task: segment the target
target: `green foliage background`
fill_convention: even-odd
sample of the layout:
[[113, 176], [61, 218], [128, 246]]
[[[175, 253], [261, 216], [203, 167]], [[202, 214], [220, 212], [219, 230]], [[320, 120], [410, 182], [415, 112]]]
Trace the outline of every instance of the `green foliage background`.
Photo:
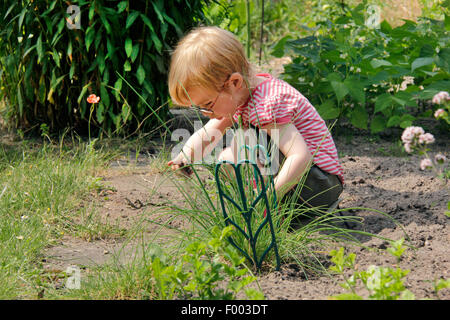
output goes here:
[[[406, 21], [403, 25], [393, 28], [385, 20], [376, 28], [366, 25], [365, 2], [354, 8], [350, 8], [342, 14], [318, 23], [312, 35], [296, 39], [289, 36], [283, 38], [274, 46], [272, 54], [276, 56], [290, 55], [294, 61], [285, 68], [284, 78], [302, 92], [316, 107], [324, 119], [348, 119], [353, 126], [362, 129], [370, 129], [373, 134], [390, 127], [407, 128], [416, 120], [416, 116], [431, 116], [431, 107], [425, 115], [418, 112], [419, 101], [430, 100], [438, 91], [448, 91], [450, 87], [450, 50], [449, 45], [450, 17], [445, 14], [445, 20], [419, 19], [420, 22]], [[407, 78], [413, 79], [411, 83], [404, 83]]]
[[[311, 101], [323, 118], [332, 122], [339, 118], [338, 126], [347, 121], [357, 128], [377, 133], [391, 127], [404, 128], [411, 125], [419, 118], [432, 116], [433, 107], [427, 103], [438, 91], [450, 91], [450, 36], [449, 0], [420, 0], [417, 4], [422, 6], [422, 15], [417, 22], [409, 21], [395, 28], [385, 21], [375, 28], [365, 24], [370, 19], [369, 8], [372, 4], [382, 10], [389, 4], [378, 0], [282, 0], [277, 1], [265, 1], [262, 46], [263, 52], [261, 62], [265, 63], [273, 57], [291, 56], [293, 62], [286, 66], [282, 78], [294, 86]], [[250, 58], [254, 61], [260, 60], [258, 52], [261, 41], [260, 27], [262, 16], [262, 1], [250, 1], [250, 16], [245, 12], [246, 0], [222, 0], [210, 7], [205, 16], [212, 22], [235, 33], [243, 43], [247, 42], [248, 29], [244, 26], [250, 22], [252, 52]], [[401, 85], [408, 78], [413, 79], [413, 83]]]
[[[201, 7], [209, 1], [155, 0], [143, 0], [139, 1], [75, 0], [70, 2], [59, 0], [25, 0], [17, 1], [7, 0], [0, 3], [0, 78], [1, 82], [0, 99], [5, 99], [6, 107], [3, 111], [3, 117], [11, 127], [29, 129], [45, 123], [52, 132], [66, 127], [75, 128], [86, 128], [89, 121], [90, 107], [85, 99], [91, 92], [101, 97], [100, 103], [94, 107], [90, 124], [106, 134], [117, 133], [129, 133], [138, 128], [149, 130], [159, 125], [153, 116], [153, 112], [123, 81], [118, 74], [124, 77], [155, 110], [162, 105], [158, 112], [162, 119], [166, 119], [168, 94], [166, 80], [170, 50], [182, 34], [197, 23], [202, 16]], [[67, 9], [70, 4], [80, 7], [80, 29], [70, 29], [67, 25], [66, 18], [73, 20], [75, 12]]]

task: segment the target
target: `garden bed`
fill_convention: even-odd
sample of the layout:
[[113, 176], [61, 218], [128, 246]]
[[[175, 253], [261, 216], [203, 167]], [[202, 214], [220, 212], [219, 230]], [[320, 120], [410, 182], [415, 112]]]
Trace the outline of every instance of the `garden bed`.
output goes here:
[[[400, 263], [385, 250], [391, 244], [378, 238], [360, 237], [363, 247], [353, 247], [348, 249], [356, 254], [356, 267], [358, 271], [364, 270], [370, 265], [397, 267], [410, 270], [404, 285], [419, 299], [426, 298], [437, 299], [433, 286], [440, 278], [450, 278], [450, 230], [448, 224], [449, 219], [444, 214], [449, 195], [441, 181], [430, 172], [419, 170], [419, 156], [404, 156], [396, 142], [362, 136], [340, 136], [335, 138], [345, 175], [345, 185], [340, 208], [368, 208], [368, 210], [351, 210], [352, 214], [364, 218], [363, 223], [351, 227], [394, 240], [406, 238], [405, 244], [415, 247], [406, 250]], [[175, 228], [189, 226], [188, 222], [179, 217], [160, 215], [160, 209], [170, 201], [183, 205], [184, 198], [180, 195], [170, 179], [162, 174], [163, 163], [155, 164], [158, 158], [141, 155], [136, 157], [114, 161], [109, 169], [102, 174], [105, 189], [95, 196], [98, 201], [100, 214], [104, 222], [128, 229], [141, 225], [146, 242], [164, 243], [172, 231], [157, 224], [167, 222]], [[295, 263], [284, 263], [280, 270], [261, 274], [258, 278], [259, 285], [267, 299], [324, 299], [346, 291], [338, 284], [343, 282], [343, 278], [306, 274]], [[63, 270], [72, 264], [87, 267], [99, 265], [118, 257], [125, 263], [133, 256], [136, 246], [122, 238], [86, 241], [64, 237], [59, 245], [48, 249], [45, 267], [49, 269], [55, 268]], [[449, 138], [440, 136], [433, 148], [443, 151], [449, 144]], [[439, 299], [450, 299], [450, 289], [439, 291]], [[397, 224], [388, 217], [369, 209], [382, 211], [396, 220]], [[360, 295], [367, 297], [367, 292], [361, 289]], [[336, 248], [343, 245], [336, 242]]]

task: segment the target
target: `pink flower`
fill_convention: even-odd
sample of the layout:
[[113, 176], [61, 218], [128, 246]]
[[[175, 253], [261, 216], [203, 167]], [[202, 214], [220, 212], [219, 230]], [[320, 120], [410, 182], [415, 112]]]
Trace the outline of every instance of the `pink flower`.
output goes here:
[[421, 161], [420, 166], [421, 170], [426, 170], [424, 169], [430, 168], [432, 167], [432, 163], [430, 159], [426, 158]]
[[435, 161], [440, 164], [442, 164], [448, 159], [445, 157], [446, 156], [440, 153], [439, 153], [435, 155]]
[[436, 110], [435, 114], [434, 112], [434, 117], [437, 119], [444, 115], [445, 112], [444, 109], [441, 108], [441, 109]]
[[434, 142], [435, 140], [434, 136], [430, 133], [420, 134], [418, 142], [421, 144], [425, 143], [426, 144], [430, 144]]
[[413, 127], [415, 126], [411, 127], [412, 128], [412, 132], [417, 136], [425, 133], [423, 129], [424, 128], [418, 127]]
[[425, 133], [423, 129], [424, 128], [412, 126], [411, 127], [407, 127], [404, 131], [401, 137], [403, 143], [408, 144], [413, 144], [415, 138]]
[[96, 96], [95, 94], [92, 94], [88, 96], [87, 101], [89, 103], [94, 104], [99, 102], [100, 101], [100, 97]]
[[404, 145], [404, 147], [406, 152], [408, 153], [412, 153], [413, 151], [411, 147], [411, 144], [407, 143]]
[[450, 96], [448, 92], [444, 91], [441, 91], [434, 96], [432, 100], [432, 103], [437, 104], [442, 104], [446, 101], [450, 100]]

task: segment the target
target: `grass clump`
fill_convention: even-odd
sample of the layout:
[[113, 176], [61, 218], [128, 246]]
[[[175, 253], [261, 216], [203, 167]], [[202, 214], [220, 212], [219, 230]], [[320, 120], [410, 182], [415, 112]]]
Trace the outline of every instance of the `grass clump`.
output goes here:
[[43, 250], [68, 233], [80, 236], [87, 233], [95, 234], [106, 230], [96, 221], [93, 214], [81, 205], [91, 192], [101, 189], [100, 179], [94, 177], [96, 172], [105, 165], [109, 155], [100, 150], [95, 150], [93, 142], [88, 144], [80, 142], [68, 146], [61, 140], [60, 146], [47, 143], [42, 145], [24, 141], [19, 145], [0, 144], [0, 241], [2, 245], [0, 249], [0, 299], [34, 298], [44, 284], [41, 257]]

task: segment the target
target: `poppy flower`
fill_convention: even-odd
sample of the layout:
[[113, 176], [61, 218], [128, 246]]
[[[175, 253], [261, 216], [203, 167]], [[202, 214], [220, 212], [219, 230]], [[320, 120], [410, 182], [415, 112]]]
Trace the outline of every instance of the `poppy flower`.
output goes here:
[[100, 97], [96, 96], [95, 94], [92, 94], [88, 96], [87, 101], [89, 103], [94, 104], [99, 102], [100, 101]]

